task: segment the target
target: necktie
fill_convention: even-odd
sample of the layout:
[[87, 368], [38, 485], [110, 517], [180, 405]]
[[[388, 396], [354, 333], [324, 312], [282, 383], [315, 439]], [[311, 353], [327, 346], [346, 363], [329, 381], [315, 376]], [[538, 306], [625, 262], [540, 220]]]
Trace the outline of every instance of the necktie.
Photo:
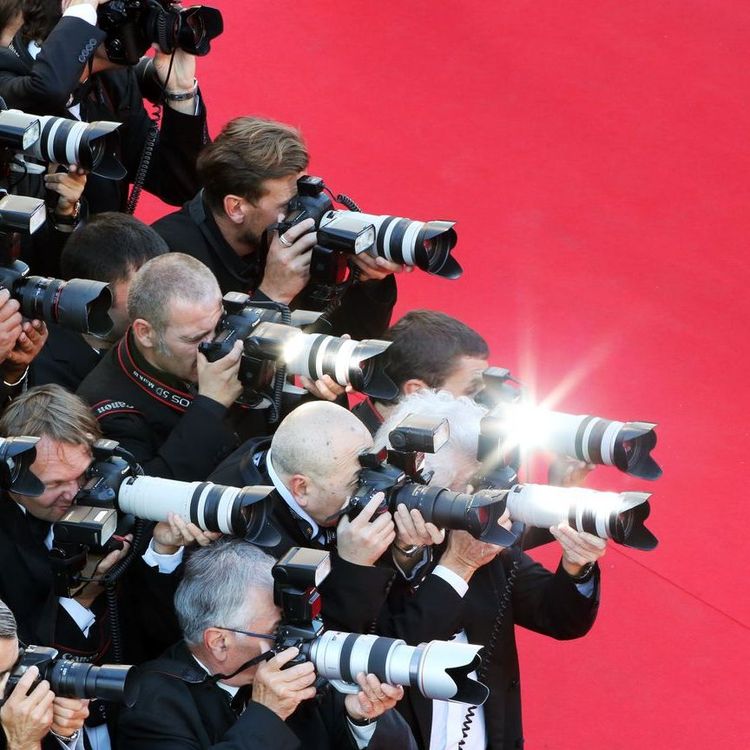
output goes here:
[[234, 697], [231, 698], [230, 707], [238, 718], [242, 714], [251, 696], [251, 685], [245, 685], [240, 687]]

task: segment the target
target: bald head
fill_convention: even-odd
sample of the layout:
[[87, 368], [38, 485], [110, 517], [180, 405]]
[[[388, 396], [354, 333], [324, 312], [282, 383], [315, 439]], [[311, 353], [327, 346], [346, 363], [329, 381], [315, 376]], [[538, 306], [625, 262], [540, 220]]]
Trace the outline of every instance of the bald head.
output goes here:
[[295, 474], [302, 474], [323, 481], [357, 455], [372, 448], [372, 438], [360, 420], [343, 407], [326, 401], [317, 401], [301, 405], [293, 411], [282, 421], [273, 438], [271, 446], [274, 468], [285, 481]]

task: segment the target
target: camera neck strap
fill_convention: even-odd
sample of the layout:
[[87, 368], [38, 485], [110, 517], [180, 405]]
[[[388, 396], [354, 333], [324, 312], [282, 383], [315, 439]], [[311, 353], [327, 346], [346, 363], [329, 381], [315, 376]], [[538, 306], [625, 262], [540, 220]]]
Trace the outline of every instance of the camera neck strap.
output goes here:
[[193, 401], [195, 394], [188, 391], [188, 386], [182, 381], [172, 377], [167, 373], [159, 372], [158, 377], [148, 371], [152, 369], [143, 359], [137, 350], [132, 331], [130, 329], [117, 346], [116, 354], [117, 362], [121, 369], [128, 378], [155, 400], [180, 413], [184, 413]]

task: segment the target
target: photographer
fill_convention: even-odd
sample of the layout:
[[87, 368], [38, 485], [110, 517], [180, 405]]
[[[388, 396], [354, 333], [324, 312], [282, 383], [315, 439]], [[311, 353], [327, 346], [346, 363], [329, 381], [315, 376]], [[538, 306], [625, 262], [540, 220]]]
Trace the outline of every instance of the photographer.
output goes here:
[[359, 455], [373, 450], [372, 438], [362, 424], [343, 407], [321, 401], [301, 405], [284, 419], [272, 439], [250, 440], [226, 459], [210, 477], [211, 481], [234, 486], [272, 483], [275, 489], [271, 521], [282, 535], [281, 543], [265, 550], [278, 559], [295, 545], [332, 551], [332, 573], [320, 584], [327, 627], [353, 631], [367, 628], [374, 618], [394, 576], [393, 561], [402, 566], [407, 574], [422, 560], [420, 556], [403, 556], [397, 548], [407, 546], [397, 533], [390, 513], [375, 514], [382, 497], [377, 495], [354, 520], [338, 515], [357, 486], [360, 468]]
[[421, 389], [445, 390], [456, 396], [474, 396], [483, 388], [482, 373], [488, 367], [489, 348], [486, 341], [478, 333], [462, 322], [441, 312], [426, 310], [415, 310], [407, 313], [384, 334], [384, 339], [392, 342], [385, 354], [385, 369], [399, 389], [398, 399], [392, 402], [377, 401], [367, 398], [352, 410], [374, 435], [382, 423], [397, 407], [399, 399]]
[[174, 602], [185, 640], [169, 649], [162, 658], [142, 666], [140, 698], [134, 707], [121, 713], [118, 742], [129, 750], [234, 748], [246, 750], [291, 750], [295, 748], [356, 750], [360, 748], [414, 748], [413, 739], [399, 714], [390, 710], [403, 695], [403, 688], [380, 683], [373, 675], [357, 675], [361, 692], [344, 697], [327, 689], [316, 699], [315, 670], [309, 661], [285, 668], [298, 654], [298, 648], [289, 648], [264, 661], [261, 655], [273, 647], [273, 633], [282, 616], [273, 599], [272, 559], [242, 540], [227, 539], [190, 554]]
[[201, 342], [211, 340], [222, 312], [222, 297], [215, 278], [206, 266], [192, 257], [177, 253], [169, 253], [148, 261], [133, 278], [128, 295], [128, 313], [132, 326], [81, 384], [78, 393], [92, 406], [104, 436], [118, 441], [135, 456], [147, 474], [187, 481], [203, 480], [239, 442], [230, 419], [236, 417], [246, 424], [250, 424], [246, 410], [230, 409], [243, 389], [237, 377], [242, 346], [239, 340], [229, 355], [210, 363], [197, 348]]
[[[45, 679], [34, 685], [39, 675], [38, 667], [32, 666], [22, 676], [0, 708], [0, 724], [3, 730], [0, 734], [0, 747], [9, 750], [38, 750], [43, 747], [47, 750], [54, 748], [75, 748], [85, 719], [88, 715], [88, 700], [56, 697]], [[16, 621], [10, 609], [0, 600], [0, 699], [4, 695], [9, 674], [15, 665], [19, 655]]]
[[128, 183], [135, 181], [146, 143], [154, 126], [143, 105], [144, 96], [153, 102], [166, 99], [159, 136], [154, 142], [143, 181], [144, 187], [169, 203], [177, 205], [196, 193], [195, 160], [198, 152], [207, 140], [205, 110], [195, 77], [195, 57], [179, 49], [171, 56], [158, 51], [152, 59], [143, 58], [136, 67], [123, 67], [110, 62], [101, 44], [107, 35], [97, 27], [97, 8], [105, 2], [96, 0], [24, 0], [24, 24], [7, 49], [0, 49], [0, 94], [8, 105], [31, 114], [70, 117], [87, 122], [102, 120], [122, 122], [119, 158], [127, 169], [127, 178], [120, 181], [89, 175], [84, 193], [91, 213], [126, 209]]
[[102, 358], [106, 351], [125, 334], [129, 324], [127, 301], [130, 285], [137, 271], [150, 259], [166, 253], [168, 249], [160, 236], [150, 227], [134, 217], [122, 213], [109, 212], [95, 216], [85, 225], [72, 234], [63, 251], [61, 265], [62, 279], [82, 278], [106, 282], [114, 298], [109, 314], [115, 325], [105, 338], [79, 333], [59, 325], [50, 325], [50, 335], [46, 345], [31, 367], [29, 381], [32, 386], [55, 382], [74, 392], [83, 380]]
[[[241, 117], [229, 122], [215, 140], [201, 152], [197, 165], [198, 177], [203, 189], [179, 211], [165, 216], [154, 224], [155, 229], [165, 238], [171, 250], [189, 253], [209, 266], [216, 275], [223, 293], [234, 291], [250, 294], [255, 300], [271, 300], [289, 305], [294, 309], [321, 310], [321, 302], [310, 296], [310, 258], [316, 239], [311, 218], [279, 235], [273, 226], [287, 214], [289, 202], [297, 195], [297, 179], [303, 175], [308, 163], [308, 154], [299, 132], [285, 124], [253, 117]], [[387, 327], [396, 297], [396, 284], [393, 274], [404, 269], [400, 264], [362, 254], [354, 258], [361, 280], [347, 289], [340, 306], [331, 317], [334, 335], [348, 333], [357, 339], [379, 337]]]
[[[378, 624], [378, 633], [405, 638], [409, 642], [449, 638], [487, 645], [479, 677], [491, 690], [486, 704], [475, 711], [468, 726], [466, 748], [514, 748], [523, 746], [520, 695], [520, 675], [513, 626], [519, 625], [560, 640], [585, 636], [596, 618], [599, 599], [599, 569], [596, 562], [606, 551], [606, 541], [584, 532], [577, 532], [564, 523], [549, 530], [560, 544], [562, 557], [555, 574], [536, 563], [516, 546], [505, 548], [476, 540], [465, 532], [451, 531], [444, 549], [439, 550], [437, 564], [414, 595], [394, 586]], [[425, 454], [425, 469], [435, 473], [430, 483], [463, 492], [482, 467], [475, 458], [480, 418], [486, 411], [467, 398], [423, 389], [404, 399], [379, 432], [375, 441], [385, 440], [389, 432], [408, 414], [449, 420], [451, 438], [436, 454]], [[420, 744], [433, 750], [452, 746], [461, 739], [465, 708], [437, 701], [431, 703], [412, 690], [399, 708], [410, 723]], [[500, 522], [510, 527], [507, 510]]]

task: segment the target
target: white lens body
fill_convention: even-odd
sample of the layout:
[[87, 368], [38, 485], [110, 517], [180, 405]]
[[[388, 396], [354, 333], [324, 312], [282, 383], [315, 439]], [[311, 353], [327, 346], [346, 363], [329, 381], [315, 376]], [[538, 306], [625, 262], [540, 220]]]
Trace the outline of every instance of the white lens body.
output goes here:
[[[569, 523], [574, 529], [587, 531], [595, 534], [601, 538], [611, 538], [609, 532], [609, 522], [613, 515], [617, 515], [631, 509], [633, 505], [631, 495], [645, 493], [626, 493], [602, 492], [590, 489], [557, 487], [546, 485], [525, 484], [527, 485], [515, 485], [510, 489], [506, 498], [508, 510], [512, 519], [539, 528], [547, 528], [563, 522]], [[584, 517], [594, 520], [595, 530], [588, 523], [584, 523]]]
[[[156, 477], [139, 476], [125, 481], [120, 487], [118, 495], [118, 507], [122, 512], [131, 514], [139, 518], [155, 521], [166, 521], [170, 512], [180, 516], [186, 521], [194, 523], [203, 530], [218, 531], [227, 534], [233, 534], [232, 519], [235, 498], [241, 492], [241, 488], [231, 487], [222, 487], [209, 482], [184, 482]], [[216, 488], [220, 488], [221, 496], [218, 502], [216, 517], [216, 528], [207, 528], [206, 519], [206, 503], [209, 493]]]
[[371, 652], [376, 643], [381, 646], [390, 640], [390, 647], [385, 658], [385, 670], [377, 675], [383, 682], [415, 688], [428, 699], [453, 700], [461, 689], [445, 670], [465, 666], [465, 675], [470, 671], [481, 646], [451, 642], [435, 641], [417, 647], [407, 646], [403, 640], [387, 639], [373, 635], [356, 635], [334, 631], [325, 631], [311, 646], [310, 657], [320, 675], [331, 680], [346, 680], [341, 665], [344, 643], [347, 638], [355, 639], [348, 657], [349, 673], [354, 676], [361, 672], [366, 674], [374, 670], [370, 658]]

